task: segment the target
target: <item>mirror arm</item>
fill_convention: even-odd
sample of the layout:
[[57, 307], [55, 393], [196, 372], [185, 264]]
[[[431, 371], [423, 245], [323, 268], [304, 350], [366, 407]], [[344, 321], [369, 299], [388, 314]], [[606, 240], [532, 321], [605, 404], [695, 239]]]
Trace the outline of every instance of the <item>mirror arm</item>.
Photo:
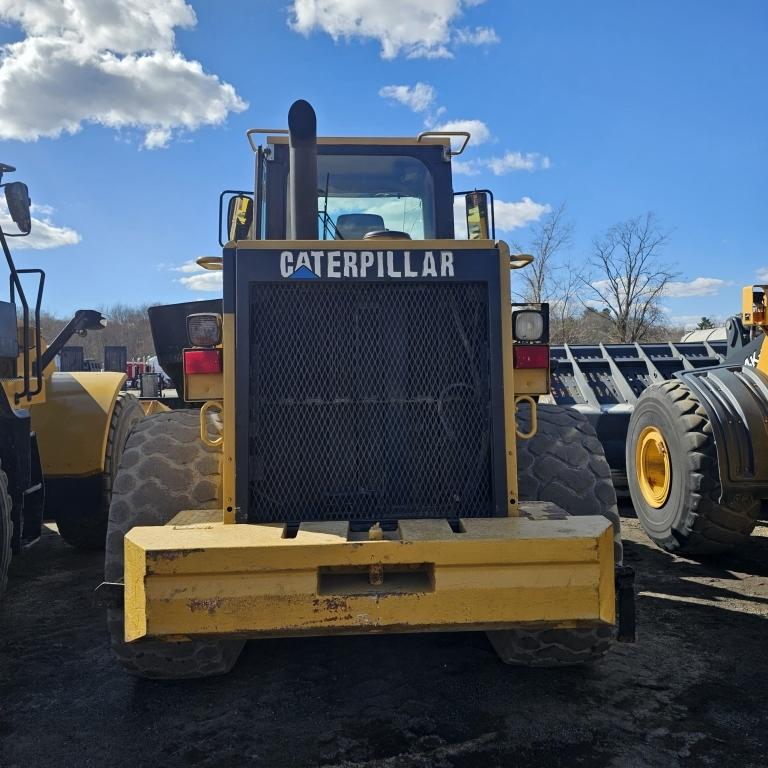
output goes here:
[[41, 363], [39, 367], [38, 374], [40, 375], [55, 358], [73, 335], [85, 331], [103, 329], [106, 323], [103, 315], [99, 312], [92, 310], [78, 310], [73, 317], [61, 331], [42, 355], [40, 359]]

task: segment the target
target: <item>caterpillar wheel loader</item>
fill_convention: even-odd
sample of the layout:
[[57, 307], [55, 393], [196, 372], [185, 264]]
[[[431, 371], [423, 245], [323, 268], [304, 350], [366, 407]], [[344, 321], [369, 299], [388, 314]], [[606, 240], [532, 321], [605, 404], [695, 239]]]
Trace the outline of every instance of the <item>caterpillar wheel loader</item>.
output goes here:
[[755, 527], [768, 494], [768, 308], [768, 286], [758, 285], [743, 288], [742, 312], [738, 324], [749, 334], [743, 349], [751, 351], [726, 364], [677, 372], [671, 380], [649, 386], [638, 398], [629, 422], [626, 446], [626, 462], [630, 494], [639, 520], [648, 536], [665, 550], [691, 556], [710, 555], [730, 550], [747, 540]]
[[626, 448], [630, 419], [639, 398], [648, 386], [677, 379], [677, 374], [722, 365], [746, 365], [754, 368], [765, 336], [763, 331], [753, 326], [745, 326], [741, 314], [729, 317], [720, 329], [689, 331], [680, 342], [565, 344], [551, 347], [551, 400], [558, 404], [571, 406], [587, 417], [594, 427], [602, 444], [611, 469], [617, 493], [628, 493], [628, 473], [634, 472], [634, 462], [626, 463]]
[[315, 112], [302, 100], [290, 108], [287, 130], [248, 131], [256, 162], [256, 190], [230, 196], [223, 256], [201, 259], [201, 266], [223, 271], [223, 312], [191, 312], [186, 318], [187, 346], [183, 351], [184, 398], [202, 407], [154, 414], [137, 423], [129, 437], [113, 488], [103, 583], [98, 587], [117, 659], [128, 672], [149, 678], [183, 678], [222, 674], [233, 666], [246, 639], [285, 636], [485, 630], [503, 662], [552, 666], [600, 658], [615, 640], [634, 640], [632, 570], [623, 567], [619, 519], [609, 470], [599, 442], [585, 418], [567, 407], [537, 405], [535, 397], [548, 391], [549, 357], [546, 308], [510, 305], [510, 270], [531, 262], [495, 239], [492, 195], [486, 192], [455, 193], [465, 198], [469, 240], [455, 239], [451, 160], [466, 144], [454, 151], [449, 133], [427, 132], [413, 138], [317, 138]]
[[[10, 290], [9, 301], [0, 301], [0, 596], [5, 589], [10, 558], [38, 540], [44, 517], [54, 517], [63, 538], [73, 546], [91, 549], [104, 547], [112, 484], [128, 433], [143, 413], [136, 399], [120, 392], [125, 375], [107, 373], [56, 373], [56, 356], [73, 335], [100, 330], [106, 322], [99, 312], [79, 309], [49, 346], [41, 336], [40, 323], [45, 272], [36, 268], [17, 269], [6, 239], [31, 233], [30, 199], [27, 186], [21, 182], [2, 183], [9, 214], [19, 232], [6, 232], [0, 225], [0, 243], [9, 272]], [[36, 297], [32, 308], [26, 295], [23, 280], [37, 280]], [[0, 179], [15, 170], [12, 166], [0, 164]]]

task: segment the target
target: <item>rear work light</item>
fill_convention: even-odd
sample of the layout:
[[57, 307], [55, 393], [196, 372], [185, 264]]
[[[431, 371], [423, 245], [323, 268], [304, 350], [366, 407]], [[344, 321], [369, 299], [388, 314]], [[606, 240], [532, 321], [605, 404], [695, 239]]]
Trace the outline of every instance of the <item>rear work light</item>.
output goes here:
[[187, 316], [187, 335], [191, 346], [210, 347], [214, 347], [221, 343], [222, 331], [222, 320], [221, 315], [214, 313], [198, 313]]
[[537, 344], [549, 344], [549, 304], [545, 302], [533, 304], [511, 304], [513, 340]]
[[198, 349], [190, 350], [188, 349], [183, 351], [184, 370], [185, 374], [214, 374], [221, 373], [223, 369], [222, 360], [222, 349]]
[[541, 340], [545, 330], [544, 318], [541, 312], [532, 310], [522, 310], [514, 313], [514, 339], [531, 342]]
[[516, 345], [513, 349], [513, 367], [519, 369], [544, 369], [549, 367], [549, 345]]

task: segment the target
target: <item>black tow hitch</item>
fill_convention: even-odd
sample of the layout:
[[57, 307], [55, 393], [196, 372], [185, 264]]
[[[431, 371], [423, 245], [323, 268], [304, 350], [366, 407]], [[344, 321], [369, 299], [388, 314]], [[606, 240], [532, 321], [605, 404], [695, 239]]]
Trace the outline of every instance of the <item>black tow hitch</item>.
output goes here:
[[93, 603], [96, 607], [122, 609], [124, 606], [124, 583], [103, 582], [93, 591]]
[[624, 643], [636, 643], [636, 622], [635, 585], [635, 573], [634, 568], [627, 566], [618, 566], [615, 570], [615, 576], [618, 622], [617, 641]]

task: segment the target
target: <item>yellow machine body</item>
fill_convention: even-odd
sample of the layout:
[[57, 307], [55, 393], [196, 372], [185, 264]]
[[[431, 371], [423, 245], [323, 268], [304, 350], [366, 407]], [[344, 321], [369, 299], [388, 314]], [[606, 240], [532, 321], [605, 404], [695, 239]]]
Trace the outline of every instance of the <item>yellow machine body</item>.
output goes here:
[[757, 370], [768, 376], [768, 334], [762, 343], [757, 365]]
[[750, 328], [762, 330], [765, 334], [765, 338], [762, 344], [756, 368], [763, 374], [768, 375], [768, 285], [751, 285], [742, 287], [742, 304], [741, 317], [743, 325]]
[[[401, 520], [394, 531], [352, 532], [348, 522], [306, 522], [295, 532], [280, 524], [236, 524], [235, 429], [234, 407], [236, 358], [234, 314], [225, 311], [223, 318], [223, 399], [207, 401], [223, 411], [222, 471], [222, 509], [182, 512], [164, 526], [134, 527], [124, 539], [124, 606], [126, 642], [155, 638], [178, 640], [204, 636], [249, 637], [380, 632], [499, 629], [515, 627], [590, 627], [616, 624], [613, 528], [602, 515], [571, 517], [551, 503], [519, 504], [516, 455], [515, 387], [510, 323], [503, 323], [504, 431], [506, 437], [507, 517], [463, 519], [457, 530], [444, 520]], [[416, 247], [441, 249], [492, 248], [498, 251], [502, 296], [509, 303], [510, 283], [508, 251], [491, 241], [419, 241]], [[247, 249], [328, 248], [327, 241], [249, 241], [236, 244]], [[402, 248], [402, 241], [379, 240], [376, 249]], [[368, 241], [346, 241], [346, 249], [370, 248]], [[528, 391], [546, 391], [545, 383], [531, 380]], [[187, 388], [195, 389], [194, 377], [187, 377]]]
[[54, 372], [45, 377], [46, 396], [44, 401], [33, 406], [30, 410], [33, 429], [37, 434], [44, 476], [82, 477], [103, 473], [109, 425], [117, 397], [126, 378], [124, 374], [105, 372], [78, 372], [64, 373]]
[[146, 637], [173, 639], [207, 635], [246, 637], [412, 631], [501, 629], [513, 626], [592, 626], [615, 623], [615, 606], [612, 527], [604, 517], [571, 517], [559, 520], [507, 518], [463, 520], [458, 534], [443, 520], [401, 521], [396, 531], [378, 541], [352, 534], [343, 522], [304, 523], [294, 538], [286, 538], [283, 525], [228, 525], [183, 513], [165, 527], [135, 527], [125, 538], [125, 637], [128, 642]]
[[[17, 362], [17, 377], [0, 380], [9, 402], [15, 409], [29, 409], [32, 429], [36, 432], [45, 477], [83, 477], [104, 472], [109, 424], [117, 397], [126, 378], [125, 374], [114, 372], [57, 372], [53, 360], [43, 372], [40, 392], [15, 402], [15, 394], [23, 391], [23, 356], [20, 350]], [[35, 364], [34, 328], [31, 327], [28, 341], [31, 371]], [[23, 330], [19, 326], [19, 347], [23, 345]], [[48, 345], [41, 339], [41, 354], [46, 351]]]

